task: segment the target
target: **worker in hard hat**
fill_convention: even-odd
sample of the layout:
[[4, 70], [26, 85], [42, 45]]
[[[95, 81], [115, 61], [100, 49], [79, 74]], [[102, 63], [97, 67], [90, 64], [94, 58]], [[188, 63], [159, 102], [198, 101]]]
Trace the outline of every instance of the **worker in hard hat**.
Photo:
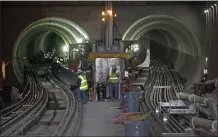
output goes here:
[[80, 70], [77, 70], [78, 79], [78, 83], [79, 87], [77, 90], [77, 96], [78, 100], [81, 100], [81, 94], [83, 99], [83, 104], [86, 105], [88, 100], [87, 95], [86, 97], [86, 93], [88, 90], [88, 84], [87, 79], [85, 74], [82, 70], [78, 69]]
[[107, 80], [110, 85], [109, 88], [110, 94], [110, 98], [113, 99], [117, 100], [119, 97], [119, 73], [118, 73], [116, 65], [114, 65], [113, 64], [112, 69], [111, 68]]

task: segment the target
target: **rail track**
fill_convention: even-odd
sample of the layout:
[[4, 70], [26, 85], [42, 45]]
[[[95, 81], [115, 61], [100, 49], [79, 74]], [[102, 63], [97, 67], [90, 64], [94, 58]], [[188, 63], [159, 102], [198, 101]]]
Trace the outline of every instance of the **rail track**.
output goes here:
[[[177, 99], [176, 97], [176, 93], [181, 92], [183, 92], [183, 86], [180, 82], [179, 78], [175, 72], [169, 70], [169, 67], [163, 64], [160, 60], [156, 59], [152, 56], [151, 59], [150, 74], [146, 83], [145, 91], [144, 93], [145, 99], [145, 103], [141, 103], [141, 107], [145, 114], [145, 112], [147, 112], [151, 111], [153, 115], [153, 120], [156, 121], [151, 123], [151, 126], [155, 127], [153, 132], [155, 136], [159, 135], [155, 132], [159, 132], [161, 133], [165, 132], [174, 133], [184, 133], [186, 127], [178, 122], [178, 120], [172, 115], [168, 115], [167, 110], [167, 109], [161, 107], [159, 111], [158, 115], [156, 115], [157, 108], [159, 108], [159, 102], [170, 102], [168, 101]], [[185, 125], [190, 126], [190, 122], [191, 116], [186, 114], [185, 119]], [[168, 122], [164, 123], [163, 122], [163, 118], [166, 117]]]
[[[13, 105], [8, 108], [1, 111], [1, 136], [18, 135], [25, 136], [36, 135], [43, 136], [41, 135], [58, 136], [76, 136], [80, 125], [81, 115], [81, 104], [77, 102], [72, 92], [63, 82], [61, 82], [56, 78], [51, 75], [51, 73], [46, 73], [49, 74], [46, 79], [38, 78], [37, 73], [33, 73], [33, 75], [28, 75], [27, 78], [28, 81], [26, 87], [28, 87], [27, 91], [23, 99], [19, 102]], [[49, 105], [49, 101], [54, 102], [56, 106], [53, 114], [51, 119], [47, 122], [47, 128], [51, 127], [52, 131], [48, 134], [45, 130], [47, 129], [45, 127], [44, 129], [45, 132], [31, 132], [36, 126], [39, 128], [43, 128], [44, 124], [39, 124], [40, 122], [49, 110], [47, 106]], [[57, 103], [57, 98], [62, 98], [62, 108], [61, 112], [57, 106], [58, 102]], [[59, 89], [59, 94], [52, 93], [48, 91], [54, 89]], [[50, 89], [45, 87], [46, 83], [50, 85]], [[56, 116], [59, 116], [59, 121], [57, 122]], [[54, 127], [54, 120], [56, 125], [54, 129]]]
[[37, 79], [37, 76], [32, 73], [33, 75], [30, 74], [30, 72], [27, 76], [27, 80], [28, 80], [26, 87], [28, 86], [28, 89], [24, 92], [26, 92], [22, 100], [15, 104], [1, 111], [1, 135], [3, 136], [7, 136], [21, 132], [22, 134], [24, 127], [25, 127], [31, 123], [33, 121], [37, 120], [37, 116], [36, 118], [35, 114], [42, 112], [43, 108], [46, 103], [46, 94], [43, 90], [42, 87]]
[[65, 112], [64, 117], [56, 130], [53, 135], [54, 136], [77, 136], [79, 127], [80, 127], [81, 116], [82, 114], [81, 104], [78, 102], [77, 101], [72, 91], [66, 86], [67, 84], [62, 81], [59, 80], [53, 76], [49, 73], [51, 78], [53, 78], [53, 79], [57, 85], [58, 85], [63, 89], [66, 94], [66, 99], [68, 103], [67, 104], [67, 108]]

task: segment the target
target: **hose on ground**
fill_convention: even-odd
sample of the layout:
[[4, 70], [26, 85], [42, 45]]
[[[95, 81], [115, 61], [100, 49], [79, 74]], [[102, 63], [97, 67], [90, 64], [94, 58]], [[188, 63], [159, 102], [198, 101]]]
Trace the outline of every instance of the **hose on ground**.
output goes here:
[[149, 119], [151, 115], [151, 112], [147, 113], [148, 114], [143, 114], [143, 115], [139, 112], [131, 112], [127, 113], [120, 113], [120, 115], [115, 119], [113, 121], [114, 124], [119, 124], [119, 125], [128, 120], [135, 121], [141, 121], [147, 119]]

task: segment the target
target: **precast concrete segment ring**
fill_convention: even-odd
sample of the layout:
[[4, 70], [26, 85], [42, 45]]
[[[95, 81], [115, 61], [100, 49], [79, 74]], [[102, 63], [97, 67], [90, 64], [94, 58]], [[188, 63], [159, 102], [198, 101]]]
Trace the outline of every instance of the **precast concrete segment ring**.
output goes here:
[[[138, 40], [141, 36], [150, 31], [154, 29], [159, 29], [168, 30], [169, 33], [169, 30], [174, 32], [176, 35], [181, 37], [182, 36], [186, 36], [183, 31], [183, 30], [177, 28], [165, 21], [155, 21], [153, 22], [144, 24], [143, 26], [140, 26], [140, 29], [135, 29], [134, 33], [129, 38], [132, 40]], [[191, 45], [191, 50], [189, 50], [185, 48], [182, 48], [178, 50], [185, 52], [183, 53], [187, 53], [193, 56], [196, 56], [197, 52], [196, 54], [197, 48], [196, 50], [192, 43], [188, 44]], [[191, 42], [188, 40], [188, 41], [183, 40], [183, 41], [189, 43], [187, 42]], [[172, 36], [174, 36], [173, 34]]]
[[[149, 15], [151, 16], [142, 17], [144, 18], [140, 19], [130, 26], [123, 36], [123, 40], [136, 40], [140, 38], [141, 33], [145, 33], [149, 31], [152, 27], [154, 29], [159, 26], [159, 29], [161, 25], [163, 29], [167, 27], [165, 26], [169, 26], [170, 29], [175, 29], [181, 33], [185, 34], [190, 37], [188, 38], [193, 42], [192, 47], [194, 53], [192, 54], [197, 54], [194, 56], [201, 56], [202, 54], [201, 48], [199, 43], [196, 37], [189, 28], [176, 18], [166, 15]], [[138, 31], [140, 32], [137, 32]]]
[[[149, 32], [150, 31], [156, 29], [164, 30], [173, 36], [176, 40], [178, 44], [179, 45], [175, 45], [175, 48], [179, 51], [178, 56], [178, 60], [174, 63], [178, 66], [184, 66], [185, 62], [187, 66], [186, 60], [187, 60], [184, 54], [186, 54], [191, 57], [194, 64], [195, 64], [192, 68], [194, 73], [196, 73], [192, 80], [197, 79], [200, 72], [198, 68], [202, 65], [202, 59], [203, 53], [202, 48], [193, 32], [185, 25], [179, 20], [173, 17], [166, 15], [149, 15], [151, 16], [142, 17], [144, 18], [140, 19], [134, 23], [128, 28], [123, 37], [122, 40], [139, 40], [144, 34]], [[180, 57], [180, 54], [183, 54], [183, 57]], [[179, 69], [178, 67], [177, 68], [180, 72], [180, 67]], [[184, 67], [181, 70], [184, 73], [183, 69]]]
[[24, 29], [19, 36], [15, 43], [13, 50], [12, 59], [13, 57], [12, 63], [15, 74], [19, 82], [21, 83], [23, 82], [22, 77], [23, 77], [22, 72], [22, 66], [25, 61], [18, 58], [21, 58], [25, 56], [23, 52], [25, 52], [26, 48], [27, 45], [29, 41], [27, 40], [29, 39], [35, 34], [41, 31], [51, 31], [59, 35], [62, 39], [66, 45], [77, 43], [79, 43], [81, 39], [90, 41], [90, 39], [86, 31], [80, 27], [80, 26], [73, 22], [67, 19], [56, 17], [47, 17], [49, 18], [44, 18], [36, 21], [31, 24]]

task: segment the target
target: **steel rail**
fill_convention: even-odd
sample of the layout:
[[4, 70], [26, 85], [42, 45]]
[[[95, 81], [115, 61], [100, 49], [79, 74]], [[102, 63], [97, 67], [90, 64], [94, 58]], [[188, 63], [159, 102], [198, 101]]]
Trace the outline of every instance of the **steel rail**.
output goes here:
[[42, 89], [38, 82], [37, 78], [33, 72], [31, 73], [34, 74], [29, 76], [30, 84], [29, 90], [28, 92], [21, 102], [23, 103], [18, 104], [17, 107], [14, 107], [16, 111], [15, 113], [13, 108], [11, 111], [6, 112], [12, 117], [6, 122], [3, 123], [5, 124], [1, 126], [3, 136], [16, 135], [22, 133], [24, 129], [28, 127], [29, 123], [36, 120], [37, 118], [38, 117], [34, 117], [37, 112], [41, 112], [43, 107], [42, 107], [45, 103], [46, 100], [45, 93]]

